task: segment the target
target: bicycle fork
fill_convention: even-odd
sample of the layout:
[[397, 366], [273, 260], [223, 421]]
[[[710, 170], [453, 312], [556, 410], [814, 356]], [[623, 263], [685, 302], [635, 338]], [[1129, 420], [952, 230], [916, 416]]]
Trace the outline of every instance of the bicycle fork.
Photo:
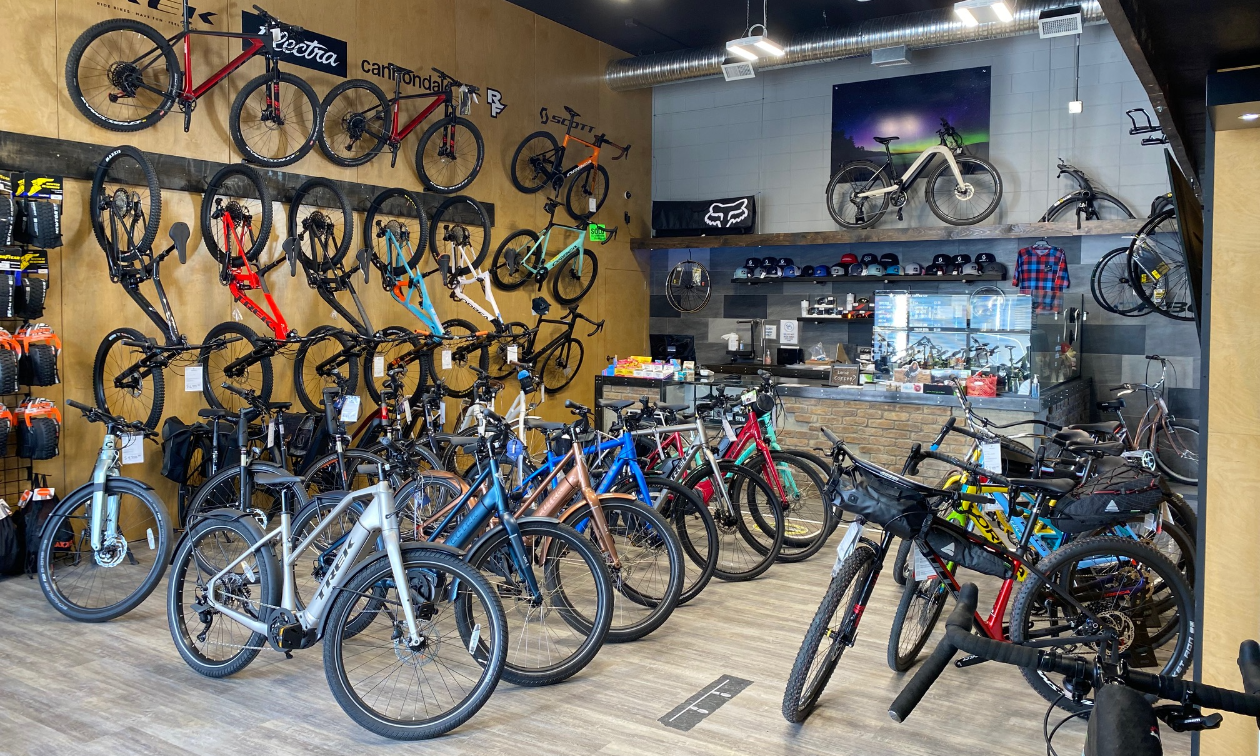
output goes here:
[[93, 474], [93, 487], [90, 537], [93, 551], [100, 562], [99, 552], [108, 544], [112, 545], [117, 539], [120, 498], [119, 494], [105, 494], [105, 485], [109, 477], [117, 476], [120, 472], [118, 465], [120, 452], [115, 435], [111, 433], [106, 433]]

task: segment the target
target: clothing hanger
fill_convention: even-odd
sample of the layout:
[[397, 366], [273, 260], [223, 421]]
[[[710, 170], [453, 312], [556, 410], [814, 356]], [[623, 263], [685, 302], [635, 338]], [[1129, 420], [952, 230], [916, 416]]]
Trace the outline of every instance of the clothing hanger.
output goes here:
[[1052, 248], [1045, 237], [1041, 237], [1039, 240], [1034, 243], [1033, 247], [1039, 249], [1048, 249]]

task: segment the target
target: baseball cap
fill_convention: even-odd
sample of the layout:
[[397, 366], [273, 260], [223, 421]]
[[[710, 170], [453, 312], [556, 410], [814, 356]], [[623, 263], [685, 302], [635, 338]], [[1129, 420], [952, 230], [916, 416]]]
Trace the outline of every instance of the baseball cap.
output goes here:
[[776, 264], [782, 267], [793, 266], [794, 262], [792, 258], [788, 258], [779, 258]]
[[845, 266], [837, 265], [832, 265], [829, 271], [831, 276], [842, 276], [847, 275], [847, 270]]
[[806, 265], [800, 270], [800, 275], [804, 277], [811, 277], [815, 275], [815, 267], [811, 265]]
[[902, 275], [923, 275], [923, 267], [917, 263], [908, 263], [902, 267]]
[[886, 267], [885, 273], [889, 275], [902, 275], [902, 269], [900, 265], [896, 264]]
[[961, 275], [963, 271], [963, 264], [954, 264], [949, 267], [948, 272], [951, 275]]
[[984, 274], [989, 275], [995, 275], [1006, 276], [1007, 272], [1006, 266], [1004, 264], [997, 262], [988, 262], [984, 264], [982, 269]]
[[859, 263], [854, 263], [848, 267], [848, 275], [854, 276], [863, 275], [864, 266]]
[[776, 278], [781, 277], [782, 273], [781, 269], [776, 265], [765, 265], [761, 267], [765, 272], [765, 277], [770, 278]]
[[851, 253], [844, 253], [840, 259], [840, 264], [845, 265], [850, 265], [858, 262], [858, 259], [856, 255]]
[[932, 264], [934, 266], [941, 266], [950, 264], [951, 260], [950, 256], [943, 254], [938, 254], [933, 257]]
[[875, 255], [871, 253], [867, 253], [862, 255], [860, 259], [860, 263], [865, 266], [865, 265], [878, 264], [880, 259]]
[[980, 253], [975, 258], [975, 262], [982, 265], [986, 263], [992, 263], [997, 261], [994, 255], [990, 253]]
[[762, 264], [761, 258], [755, 257], [751, 257], [746, 259], [745, 266], [750, 269], [754, 269], [758, 267]]
[[968, 263], [962, 266], [961, 274], [965, 275], [981, 275], [981, 269], [979, 265], [973, 262], [974, 263]]
[[965, 253], [961, 253], [956, 255], [952, 258], [952, 262], [957, 265], [964, 265], [972, 262], [972, 259], [970, 255]]
[[862, 275], [873, 276], [880, 276], [884, 274], [884, 269], [879, 263], [875, 262], [876, 263], [871, 263], [865, 266]]
[[750, 278], [750, 267], [741, 267], [735, 271], [734, 275], [734, 279], [741, 280]]
[[879, 263], [886, 268], [889, 266], [896, 266], [900, 264], [898, 256], [896, 254], [886, 253], [879, 257]]
[[938, 275], [936, 276], [944, 275], [945, 271], [941, 265], [937, 264], [933, 264], [928, 266], [925, 272], [925, 275]]
[[797, 277], [799, 273], [797, 267], [794, 265], [790, 264], [783, 267], [782, 275], [785, 277]]

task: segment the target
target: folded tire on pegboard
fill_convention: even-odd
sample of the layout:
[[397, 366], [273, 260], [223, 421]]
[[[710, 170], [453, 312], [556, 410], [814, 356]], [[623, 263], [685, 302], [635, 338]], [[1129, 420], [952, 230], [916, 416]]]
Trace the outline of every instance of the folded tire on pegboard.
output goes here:
[[16, 349], [6, 348], [0, 345], [0, 394], [16, 394], [19, 389], [19, 353]]
[[0, 273], [0, 317], [10, 318], [15, 317], [15, 277], [10, 273]]
[[59, 411], [51, 401], [41, 398], [31, 398], [20, 404], [15, 412], [15, 423], [18, 428], [18, 456], [34, 460], [45, 460], [55, 458], [59, 453], [59, 440], [61, 425], [61, 416]]
[[54, 385], [59, 382], [57, 363], [61, 348], [61, 341], [46, 323], [38, 323], [33, 325], [25, 325], [14, 335], [21, 348], [21, 358], [19, 364], [19, 383], [31, 386], [45, 386]]
[[6, 406], [0, 404], [0, 456], [7, 456], [8, 441], [14, 425], [15, 419], [11, 410]]
[[14, 316], [28, 319], [36, 319], [43, 316], [48, 286], [48, 279], [24, 275], [21, 286], [15, 288]]

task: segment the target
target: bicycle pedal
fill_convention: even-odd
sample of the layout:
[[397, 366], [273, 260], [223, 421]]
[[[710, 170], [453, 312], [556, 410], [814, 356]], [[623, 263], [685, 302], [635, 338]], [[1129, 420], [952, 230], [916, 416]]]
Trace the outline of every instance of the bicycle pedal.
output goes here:
[[960, 669], [978, 665], [989, 660], [973, 655], [969, 655], [954, 662], [955, 666]]

